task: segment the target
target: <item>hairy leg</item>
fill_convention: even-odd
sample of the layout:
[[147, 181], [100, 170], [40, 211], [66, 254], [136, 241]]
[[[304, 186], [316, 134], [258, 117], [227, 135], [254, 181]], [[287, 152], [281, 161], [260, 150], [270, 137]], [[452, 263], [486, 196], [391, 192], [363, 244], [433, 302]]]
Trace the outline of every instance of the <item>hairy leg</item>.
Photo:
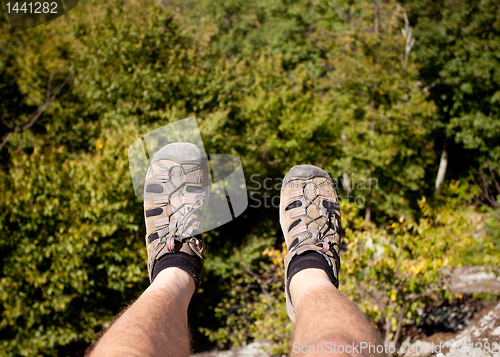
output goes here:
[[91, 357], [106, 356], [189, 356], [190, 350], [190, 343], [187, 319], [187, 309], [191, 298], [195, 290], [195, 284], [192, 278], [185, 272], [178, 268], [167, 268], [159, 273], [152, 284], [140, 297], [136, 302], [127, 309], [103, 335], [91, 353]]
[[[368, 348], [359, 352], [359, 347], [364, 343], [374, 346], [383, 345], [376, 332], [364, 314], [348, 299], [343, 296], [334, 286], [325, 272], [319, 269], [304, 269], [293, 276], [290, 285], [290, 291], [296, 314], [296, 324], [292, 348], [292, 356], [306, 354], [314, 352], [316, 356], [330, 356], [336, 351], [337, 355], [352, 356], [361, 356], [378, 355], [375, 353], [369, 353]], [[339, 345], [344, 346], [340, 349], [344, 352], [339, 353]], [[351, 347], [358, 346], [358, 352]]]

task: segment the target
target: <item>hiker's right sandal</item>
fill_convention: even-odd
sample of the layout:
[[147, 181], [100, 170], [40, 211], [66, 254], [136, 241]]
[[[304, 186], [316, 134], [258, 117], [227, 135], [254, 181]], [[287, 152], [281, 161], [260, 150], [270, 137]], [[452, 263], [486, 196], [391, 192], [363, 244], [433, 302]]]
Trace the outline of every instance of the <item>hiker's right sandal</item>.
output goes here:
[[[207, 158], [196, 145], [188, 143], [173, 143], [166, 146], [156, 153], [151, 161], [146, 177], [144, 195], [144, 209], [146, 225], [146, 241], [148, 256], [148, 275], [152, 283], [154, 267], [160, 258], [166, 254], [180, 254], [184, 253], [201, 259], [200, 268], [202, 265], [205, 246], [201, 239], [201, 233], [203, 229], [203, 220], [209, 194], [209, 179]], [[190, 274], [199, 286], [199, 277], [199, 272]]]
[[341, 221], [339, 203], [331, 178], [323, 169], [310, 165], [300, 165], [292, 168], [285, 177], [282, 185], [280, 203], [280, 222], [288, 250], [284, 260], [285, 270], [285, 286], [286, 308], [289, 317], [295, 324], [295, 313], [290, 294], [289, 287], [291, 277], [288, 270], [292, 259], [307, 252], [316, 252], [325, 258], [331, 271], [327, 272], [335, 286], [338, 287], [338, 273], [340, 268], [339, 247], [341, 239]]

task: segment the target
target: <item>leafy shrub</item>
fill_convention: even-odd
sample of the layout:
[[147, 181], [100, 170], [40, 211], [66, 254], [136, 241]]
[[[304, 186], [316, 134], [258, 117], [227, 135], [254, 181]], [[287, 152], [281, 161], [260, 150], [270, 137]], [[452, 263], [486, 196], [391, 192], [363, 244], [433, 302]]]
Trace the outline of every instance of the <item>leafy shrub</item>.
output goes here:
[[[428, 98], [415, 62], [401, 61], [406, 41], [401, 35], [403, 9], [392, 0], [381, 5], [378, 35], [373, 30], [374, 9], [372, 1], [344, 2], [340, 8], [325, 0], [317, 3], [280, 1], [264, 2], [258, 17], [228, 13], [251, 1], [200, 2], [200, 17], [189, 22], [187, 12], [167, 8], [177, 2], [97, 0], [75, 8], [70, 15], [28, 31], [13, 34], [1, 20], [0, 53], [0, 116], [12, 130], [45, 101], [49, 79], [55, 87], [71, 74], [70, 81], [57, 98], [30, 129], [15, 134], [0, 152], [0, 267], [0, 355], [67, 355], [95, 340], [119, 310], [136, 297], [148, 283], [144, 273], [143, 212], [131, 189], [126, 156], [127, 145], [144, 133], [170, 121], [197, 115], [207, 152], [238, 154], [248, 175], [256, 173], [267, 179], [278, 177], [296, 163], [312, 163], [324, 167], [336, 177], [348, 172], [352, 181], [377, 178], [379, 185], [369, 188], [353, 186], [353, 193], [364, 198], [381, 228], [366, 230], [357, 208], [347, 205], [343, 214], [347, 234], [342, 289], [383, 328], [395, 334], [394, 316], [403, 316], [401, 325], [415, 317], [414, 293], [423, 295], [424, 303], [431, 303], [422, 282], [436, 282], [446, 259], [437, 249], [450, 256], [458, 243], [453, 265], [460, 260], [498, 266], [498, 233], [496, 213], [491, 213], [487, 239], [466, 234], [475, 215], [443, 203], [443, 212], [422, 208], [422, 219], [409, 220], [416, 198], [433, 184], [426, 173], [434, 171], [436, 130], [431, 119], [437, 108]], [[271, 339], [273, 353], [286, 352], [292, 327], [285, 314], [282, 291], [283, 272], [277, 257], [283, 254], [273, 226], [278, 221], [261, 208], [206, 236], [208, 245], [205, 281], [200, 294], [204, 302], [200, 322], [208, 336], [224, 345], [244, 343], [250, 339]], [[209, 312], [225, 294], [226, 298], [215, 311], [223, 327], [212, 327]], [[247, 50], [240, 38], [251, 33], [258, 46]], [[225, 28], [237, 17], [251, 19], [242, 27]], [[384, 228], [389, 217], [399, 217], [403, 212], [408, 218]], [[383, 302], [376, 310], [369, 294], [383, 295]], [[216, 8], [215, 20], [206, 14], [207, 2]], [[491, 144], [481, 146], [485, 153], [497, 146]], [[398, 284], [392, 287], [388, 275]]]
[[272, 248], [274, 238], [261, 239], [263, 238], [254, 236], [240, 251], [235, 250], [234, 258], [229, 261], [233, 264], [234, 273], [230, 275], [227, 285], [229, 289], [228, 297], [224, 298], [215, 309], [216, 317], [223, 322], [223, 326], [213, 330], [201, 328], [202, 332], [208, 336], [210, 340], [216, 341], [219, 347], [223, 348], [229, 346], [241, 346], [252, 340], [266, 341], [270, 343], [270, 351], [276, 355], [288, 350], [292, 328], [292, 324], [288, 319], [285, 309], [285, 300], [283, 292], [284, 271], [282, 265], [282, 260], [285, 248], [283, 244], [283, 250]]
[[95, 340], [99, 331], [109, 325], [115, 314], [136, 296], [137, 291], [147, 286], [147, 277], [144, 273], [145, 250], [141, 230], [141, 207], [130, 188], [128, 166], [124, 157], [127, 151], [127, 139], [137, 135], [136, 131], [129, 127], [123, 129], [120, 136], [105, 132], [96, 142], [97, 152], [72, 159], [67, 158], [64, 148], [48, 148], [44, 151], [37, 149], [30, 155], [22, 153], [14, 157], [7, 176], [2, 175], [0, 185], [5, 197], [0, 203], [0, 228], [5, 239], [0, 240], [0, 252], [3, 265], [0, 280], [0, 299], [2, 318], [0, 324], [0, 355], [54, 355], [61, 346], [81, 346]]
[[[458, 210], [454, 205], [432, 208], [423, 197], [419, 202], [421, 216], [418, 220], [403, 217], [386, 228], [359, 229], [361, 222], [356, 206], [344, 206], [342, 220], [346, 227], [344, 241], [346, 248], [341, 255], [342, 263], [340, 291], [357, 304], [359, 308], [369, 316], [377, 328], [384, 333], [387, 342], [397, 343], [401, 335], [402, 327], [409, 323], [418, 322], [420, 308], [431, 305], [437, 300], [450, 299], [454, 297], [449, 291], [446, 282], [452, 267], [452, 259], [461, 245], [469, 244], [474, 228], [473, 222], [466, 217], [472, 212], [465, 208]], [[283, 290], [284, 273], [282, 263], [286, 250], [271, 249], [264, 244], [262, 253], [267, 259], [258, 263], [253, 270], [243, 265], [240, 274], [231, 277], [231, 297], [223, 300], [216, 309], [217, 316], [224, 321], [224, 326], [216, 330], [203, 330], [213, 341], [217, 341], [221, 347], [231, 344], [237, 346], [242, 345], [251, 340], [271, 341], [270, 351], [276, 355], [290, 352], [290, 334], [293, 327], [286, 314]]]
[[446, 283], [450, 272], [450, 264], [458, 243], [470, 238], [470, 226], [463, 213], [444, 207], [432, 209], [423, 197], [419, 202], [421, 217], [417, 220], [401, 216], [399, 220], [384, 228], [353, 231], [346, 229], [346, 241], [347, 247], [343, 261], [344, 271], [341, 289], [349, 298], [357, 303], [361, 310], [369, 315], [380, 330], [384, 331], [386, 342], [397, 343], [403, 326], [410, 322], [418, 322], [419, 317], [418, 310], [426, 305], [431, 305], [437, 300], [452, 298]]

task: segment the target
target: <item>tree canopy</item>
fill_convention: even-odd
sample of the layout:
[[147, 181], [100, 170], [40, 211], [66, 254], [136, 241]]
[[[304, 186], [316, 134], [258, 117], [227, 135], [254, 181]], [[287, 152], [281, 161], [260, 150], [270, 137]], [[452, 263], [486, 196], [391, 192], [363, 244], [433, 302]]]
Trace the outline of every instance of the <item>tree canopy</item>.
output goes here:
[[[277, 196], [279, 186], [251, 188], [249, 182], [278, 181], [293, 165], [309, 163], [323, 167], [337, 181], [347, 235], [344, 250], [363, 257], [356, 262], [348, 258], [344, 291], [352, 296], [353, 287], [376, 275], [389, 299], [424, 290], [426, 278], [436, 282], [439, 268], [448, 264], [437, 250], [452, 249], [469, 227], [453, 215], [463, 211], [447, 199], [469, 197], [469, 186], [459, 186], [455, 180], [467, 181], [471, 170], [491, 163], [492, 170], [500, 170], [500, 143], [498, 54], [500, 10], [494, 1], [416, 1], [400, 4], [392, 0], [305, 0], [261, 0], [253, 2], [234, 0], [179, 2], [136, 0], [91, 1], [79, 3], [68, 15], [26, 31], [13, 33], [5, 16], [0, 18], [0, 167], [0, 314], [0, 355], [71, 355], [82, 352], [110, 324], [114, 316], [148, 286], [142, 204], [135, 196], [128, 168], [127, 147], [141, 135], [176, 120], [196, 115], [207, 153], [233, 154], [241, 159], [252, 197]], [[196, 298], [205, 303], [190, 312], [199, 331], [222, 343], [239, 343], [249, 338], [271, 338], [291, 332], [282, 305], [280, 272], [276, 260], [281, 256], [283, 239], [279, 229], [277, 208], [261, 206], [249, 209], [235, 221], [205, 235], [208, 249], [202, 289]], [[452, 163], [445, 180], [452, 187], [430, 203], [447, 206], [442, 217], [421, 198], [431, 195], [445, 141]], [[374, 240], [386, 246], [387, 260], [375, 268], [370, 258], [375, 253], [364, 245], [375, 228]], [[253, 286], [255, 277], [247, 272], [260, 270], [269, 280], [272, 303]], [[421, 235], [425, 246], [416, 247], [409, 241], [393, 251], [387, 247]], [[407, 306], [400, 302], [388, 306], [388, 319]], [[453, 239], [438, 229], [444, 221], [453, 226]], [[267, 315], [271, 318], [254, 329], [248, 321]], [[232, 309], [243, 301], [255, 307], [255, 312]], [[224, 329], [230, 324], [242, 334], [230, 339]], [[435, 257], [439, 264], [417, 257], [432, 247], [428, 257]], [[383, 326], [381, 311], [365, 309]], [[486, 254], [488, 265], [499, 261], [493, 252]], [[391, 291], [389, 275], [402, 282]], [[366, 296], [357, 295], [356, 301], [367, 306]], [[406, 270], [386, 272], [399, 264]], [[286, 351], [286, 339], [280, 338], [281, 347]], [[417, 304], [407, 310], [414, 314]]]

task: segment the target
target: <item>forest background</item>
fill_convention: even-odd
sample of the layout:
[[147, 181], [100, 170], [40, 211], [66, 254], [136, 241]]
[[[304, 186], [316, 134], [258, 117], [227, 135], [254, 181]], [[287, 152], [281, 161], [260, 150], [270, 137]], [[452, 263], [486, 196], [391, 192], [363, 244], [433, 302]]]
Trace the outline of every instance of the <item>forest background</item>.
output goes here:
[[[367, 313], [388, 343], [400, 344], [407, 326], [419, 323], [423, 309], [445, 300], [463, 298], [450, 293], [447, 283], [450, 271], [458, 265], [479, 265], [492, 270], [500, 265], [500, 2], [491, 0], [416, 0], [398, 3], [392, 0], [190, 0], [186, 1], [82, 0], [67, 16], [16, 34], [10, 30], [4, 6], [0, 5], [0, 256], [0, 355], [80, 355], [130, 302], [148, 286], [142, 203], [134, 195], [128, 167], [127, 147], [141, 135], [176, 120], [196, 115], [207, 152], [231, 154], [240, 158], [246, 175], [250, 207], [239, 218], [205, 235], [207, 254], [201, 290], [192, 302], [189, 313], [195, 348], [201, 349], [215, 342], [222, 348], [260, 340], [270, 341], [269, 353], [279, 355], [289, 352], [292, 327], [284, 309], [282, 256], [285, 252], [276, 205], [280, 179], [293, 165], [309, 163], [323, 167], [338, 182], [343, 228], [341, 291]], [[483, 294], [474, 298], [499, 298]]]

